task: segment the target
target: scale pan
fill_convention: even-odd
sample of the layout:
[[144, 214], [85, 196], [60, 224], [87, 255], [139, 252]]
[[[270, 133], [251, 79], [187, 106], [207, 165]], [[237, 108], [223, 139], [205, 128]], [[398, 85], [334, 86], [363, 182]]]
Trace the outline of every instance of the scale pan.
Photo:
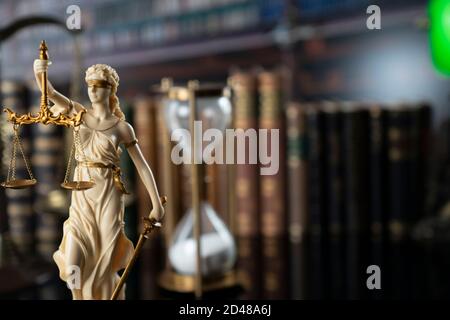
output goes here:
[[6, 188], [17, 189], [21, 189], [33, 186], [34, 185], [38, 182], [37, 181], [36, 179], [18, 179], [14, 180], [11, 180], [0, 183], [2, 184], [0, 185]]
[[62, 183], [61, 186], [62, 188], [70, 190], [86, 190], [92, 188], [95, 184], [94, 182], [88, 181], [74, 181], [70, 182]]

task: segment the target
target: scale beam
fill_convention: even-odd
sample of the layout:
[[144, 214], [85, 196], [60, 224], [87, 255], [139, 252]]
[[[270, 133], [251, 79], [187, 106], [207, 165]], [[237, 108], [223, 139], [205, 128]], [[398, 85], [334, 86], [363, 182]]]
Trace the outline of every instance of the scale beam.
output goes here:
[[[82, 110], [73, 116], [69, 116], [62, 114], [58, 116], [53, 116], [48, 107], [48, 91], [47, 72], [42, 72], [41, 84], [42, 92], [40, 106], [40, 110], [37, 115], [32, 115], [31, 112], [24, 114], [17, 114], [7, 107], [3, 111], [7, 113], [7, 120], [15, 125], [23, 125], [37, 123], [59, 125], [67, 127], [75, 127], [81, 124], [83, 115], [87, 110]], [[48, 61], [48, 49], [44, 40], [40, 43], [40, 55], [39, 53], [40, 60]]]

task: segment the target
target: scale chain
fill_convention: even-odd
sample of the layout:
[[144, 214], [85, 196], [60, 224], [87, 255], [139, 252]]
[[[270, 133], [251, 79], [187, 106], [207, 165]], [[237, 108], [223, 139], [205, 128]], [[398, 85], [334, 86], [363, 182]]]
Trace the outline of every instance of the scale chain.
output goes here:
[[75, 146], [73, 143], [72, 145], [69, 157], [68, 164], [65, 175], [64, 179], [64, 183], [68, 183], [68, 176], [69, 176], [72, 165], [72, 162], [73, 152], [75, 148]]
[[32, 173], [27, 160], [24, 153], [22, 143], [20, 139], [19, 138], [18, 133], [18, 129], [15, 129], [16, 139], [16, 140], [18, 143], [20, 151], [24, 160], [25, 165], [31, 180], [34, 180], [33, 174]]
[[[14, 180], [15, 178], [15, 168], [16, 162], [15, 164], [16, 152], [16, 135], [14, 135], [13, 140], [13, 144], [12, 148], [13, 148], [12, 152], [12, 156], [10, 160], [10, 163], [8, 168], [7, 181]], [[11, 169], [12, 171], [12, 177], [11, 174]]]
[[[83, 160], [83, 161], [87, 161], [87, 159], [81, 144], [81, 139], [79, 131], [79, 127], [78, 126], [78, 130], [75, 131], [75, 136], [76, 150]], [[89, 168], [86, 168], [90, 183], [91, 182], [93, 182], [93, 180], [90, 174], [90, 172]], [[81, 170], [79, 170], [78, 169], [79, 177], [78, 181], [81, 181]], [[81, 151], [81, 155], [80, 153]]]

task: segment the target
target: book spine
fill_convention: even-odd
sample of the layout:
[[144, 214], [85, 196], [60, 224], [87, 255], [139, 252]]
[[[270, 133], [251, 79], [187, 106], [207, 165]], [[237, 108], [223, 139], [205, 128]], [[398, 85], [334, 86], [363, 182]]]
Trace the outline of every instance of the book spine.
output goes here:
[[420, 105], [419, 117], [420, 121], [420, 134], [418, 143], [419, 145], [419, 171], [421, 172], [418, 183], [418, 194], [422, 196], [419, 204], [418, 203], [419, 211], [419, 216], [416, 218], [420, 219], [431, 212], [429, 205], [430, 183], [428, 178], [431, 173], [429, 169], [430, 161], [430, 155], [432, 148], [431, 144], [432, 118], [432, 107], [427, 102]]
[[322, 234], [329, 237], [323, 237], [321, 243], [319, 238], [311, 241], [320, 243], [317, 245], [322, 252], [317, 253], [313, 253], [314, 261], [318, 261], [313, 274], [319, 273], [317, 277], [321, 278], [317, 285], [322, 284], [322, 294], [321, 298], [330, 297], [333, 299], [341, 297], [344, 291], [344, 284], [343, 273], [344, 275], [343, 261], [344, 251], [342, 243], [342, 236], [344, 229], [344, 212], [343, 169], [342, 140], [342, 112], [338, 103], [330, 101], [321, 102], [321, 109], [323, 113], [324, 146], [323, 150], [324, 166], [324, 197], [326, 204], [324, 212], [324, 221], [323, 226], [327, 232]]
[[237, 237], [238, 251], [237, 269], [238, 277], [244, 289], [243, 295], [239, 298], [246, 299], [261, 299], [262, 283], [261, 264], [260, 247], [261, 243], [258, 237]]
[[287, 159], [289, 194], [289, 206], [288, 217], [289, 225], [288, 232], [291, 243], [298, 243], [303, 240], [308, 229], [308, 191], [306, 147], [306, 117], [304, 107], [298, 103], [290, 103], [286, 110], [287, 148]]
[[344, 242], [345, 236], [340, 235], [330, 237], [329, 242], [329, 247], [328, 252], [329, 259], [328, 263], [329, 267], [329, 272], [325, 273], [324, 278], [329, 281], [329, 294], [331, 299], [342, 299], [345, 293], [345, 288], [346, 284], [345, 277], [345, 244]]
[[325, 218], [326, 206], [324, 199], [325, 181], [324, 169], [325, 168], [323, 152], [324, 144], [324, 124], [323, 113], [318, 107], [318, 105], [309, 105], [306, 111], [308, 151], [307, 158], [308, 166], [309, 210], [309, 224], [311, 237], [321, 236]]
[[305, 238], [305, 241], [299, 242], [294, 242], [290, 241], [289, 250], [289, 255], [288, 259], [289, 267], [290, 294], [290, 298], [294, 300], [303, 300], [308, 298], [307, 293], [307, 281], [309, 277], [307, 266], [309, 261], [307, 258], [307, 245], [308, 243]]
[[411, 141], [410, 160], [410, 174], [411, 198], [415, 204], [411, 206], [411, 222], [416, 222], [424, 216], [426, 208], [425, 203], [427, 196], [427, 180], [426, 182], [428, 157], [430, 153], [429, 146], [429, 136], [431, 121], [431, 109], [429, 105], [425, 104], [420, 104], [412, 107], [411, 108], [410, 141]]
[[[261, 233], [262, 237], [263, 281], [263, 295], [264, 299], [286, 298], [290, 289], [287, 280], [288, 271], [287, 254], [287, 216], [285, 208], [286, 199], [285, 188], [285, 171], [284, 167], [285, 161], [285, 140], [284, 111], [282, 107], [281, 78], [277, 72], [262, 72], [258, 75], [259, 89], [259, 101], [260, 105], [259, 124], [259, 129], [267, 129], [267, 147], [268, 154], [274, 159], [274, 155], [278, 151], [278, 173], [260, 176]], [[273, 130], [278, 130], [279, 136], [278, 146], [272, 143]], [[261, 152], [261, 142], [259, 146]]]
[[[249, 163], [251, 149], [249, 144], [245, 144], [245, 150], [237, 150], [237, 152], [245, 152], [246, 163], [242, 164], [237, 164], [234, 166], [235, 174], [235, 197], [236, 219], [237, 235], [244, 237], [254, 237], [258, 235], [259, 231], [259, 203], [258, 199], [259, 177], [259, 172], [258, 165]], [[235, 129], [241, 129], [247, 132], [257, 129], [256, 101], [257, 101], [255, 77], [251, 73], [243, 72], [232, 74], [230, 81], [233, 91], [233, 100], [235, 109], [234, 114], [234, 125]]]
[[346, 214], [346, 228], [349, 233], [367, 233], [369, 228], [368, 223], [368, 190], [367, 186], [368, 176], [368, 146], [369, 142], [368, 137], [368, 114], [367, 110], [353, 105], [346, 107], [343, 113], [343, 123], [342, 132], [343, 136], [344, 174], [344, 197], [346, 206], [345, 210]]
[[284, 236], [278, 237], [262, 237], [263, 261], [263, 277], [262, 281], [263, 285], [262, 291], [263, 295], [262, 299], [287, 299], [290, 289], [290, 285], [288, 279], [289, 274], [288, 269], [287, 240]]
[[[274, 174], [260, 176], [260, 194], [261, 216], [261, 232], [264, 237], [279, 237], [287, 235], [287, 216], [285, 208], [286, 198], [284, 180], [285, 171], [284, 167], [285, 151], [284, 143], [285, 139], [284, 134], [283, 114], [280, 87], [281, 80], [279, 76], [276, 72], [263, 72], [259, 74], [259, 88], [260, 102], [259, 129], [267, 129], [267, 135], [268, 153], [273, 157], [278, 150], [278, 158], [279, 162], [278, 167], [278, 172]], [[278, 130], [279, 136], [278, 146], [277, 150], [271, 143], [271, 138], [274, 133], [273, 130]], [[261, 153], [261, 142], [259, 145]]]
[[[130, 194], [129, 195], [125, 194], [124, 199], [125, 214], [124, 218], [125, 222], [125, 231], [128, 238], [134, 243], [136, 243], [138, 239], [138, 233], [142, 230], [138, 230], [138, 218], [139, 214], [137, 194], [136, 190], [137, 180], [141, 178], [136, 173], [135, 166], [128, 152], [122, 149], [120, 156], [120, 165], [122, 172], [123, 181], [127, 190]], [[132, 273], [127, 280], [126, 295], [129, 299], [137, 299], [139, 296], [139, 289], [140, 281], [138, 273]], [[136, 118], [134, 114], [135, 109], [132, 103], [128, 101], [121, 101], [121, 108], [126, 120], [134, 127], [135, 127], [134, 119]]]
[[[153, 171], [157, 164], [156, 154], [157, 156], [156, 125], [156, 121], [155, 102], [149, 97], [140, 97], [133, 102], [133, 119], [136, 136], [139, 141], [139, 144], [142, 154]], [[156, 244], [157, 239], [152, 234], [151, 245], [144, 247], [141, 253], [138, 266], [139, 268], [139, 276], [141, 284], [139, 290], [139, 296], [143, 299], [151, 299], [155, 298], [156, 292], [155, 275], [151, 272], [154, 268], [155, 261], [154, 260]], [[137, 233], [144, 229], [142, 219], [148, 216], [151, 210], [151, 200], [145, 187], [141, 181], [136, 179], [135, 183], [135, 188], [137, 196]]]
[[[122, 150], [120, 157], [120, 165], [122, 170], [122, 174], [125, 186], [130, 194], [124, 196], [126, 223], [126, 231], [128, 236], [132, 239], [137, 239], [137, 221], [138, 217], [137, 198], [135, 189], [139, 176], [137, 176], [134, 164], [129, 154], [126, 150]], [[135, 109], [131, 103], [127, 102], [121, 104], [121, 108], [125, 116], [125, 118], [134, 128], [135, 126], [134, 121], [135, 117], [134, 113]]]
[[[152, 169], [157, 167], [156, 152], [157, 148], [156, 143], [156, 116], [154, 103], [150, 97], [140, 97], [134, 101], [133, 106], [134, 109], [133, 114], [133, 120], [136, 134], [142, 154]], [[151, 202], [147, 191], [145, 187], [139, 179], [136, 179], [135, 184], [136, 182], [135, 189], [137, 194], [138, 204], [138, 228], [142, 228], [142, 218], [148, 217], [151, 209]], [[157, 178], [155, 172], [155, 180]]]
[[325, 244], [324, 237], [319, 234], [311, 233], [307, 243], [307, 271], [308, 277], [306, 285], [306, 290], [308, 299], [323, 299], [326, 295], [326, 289], [327, 279], [323, 278], [326, 273], [326, 268], [327, 266], [325, 258], [325, 249], [324, 251]]
[[325, 102], [322, 106], [324, 113], [324, 119], [325, 141], [324, 147], [325, 161], [325, 169], [326, 181], [325, 192], [327, 205], [326, 224], [330, 236], [338, 236], [342, 233], [344, 224], [343, 182], [342, 171], [342, 143], [341, 136], [342, 116], [338, 105], [333, 102]]
[[390, 182], [389, 199], [389, 214], [388, 221], [390, 234], [394, 239], [402, 238], [405, 234], [407, 230], [409, 222], [410, 202], [410, 167], [410, 126], [411, 116], [409, 108], [403, 105], [392, 109], [388, 113], [388, 169], [388, 173]]
[[387, 166], [386, 141], [386, 111], [380, 105], [369, 106], [369, 147], [370, 175], [370, 231], [372, 236], [379, 237], [385, 233], [386, 229], [387, 192], [387, 183], [388, 183], [386, 175]]
[[288, 222], [289, 226], [288, 230], [290, 247], [291, 298], [295, 299], [304, 299], [306, 294], [305, 289], [305, 238], [308, 231], [308, 193], [306, 147], [306, 123], [305, 106], [298, 103], [290, 102], [286, 111], [287, 149], [288, 187], [289, 199]]

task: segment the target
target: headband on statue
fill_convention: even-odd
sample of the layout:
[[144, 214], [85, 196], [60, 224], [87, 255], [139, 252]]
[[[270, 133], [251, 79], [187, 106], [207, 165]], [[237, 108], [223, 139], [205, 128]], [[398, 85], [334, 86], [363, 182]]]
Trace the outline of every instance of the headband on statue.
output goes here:
[[90, 88], [90, 86], [94, 86], [102, 88], [111, 88], [112, 86], [109, 82], [105, 80], [95, 79], [89, 79], [91, 80], [87, 80], [87, 84]]

